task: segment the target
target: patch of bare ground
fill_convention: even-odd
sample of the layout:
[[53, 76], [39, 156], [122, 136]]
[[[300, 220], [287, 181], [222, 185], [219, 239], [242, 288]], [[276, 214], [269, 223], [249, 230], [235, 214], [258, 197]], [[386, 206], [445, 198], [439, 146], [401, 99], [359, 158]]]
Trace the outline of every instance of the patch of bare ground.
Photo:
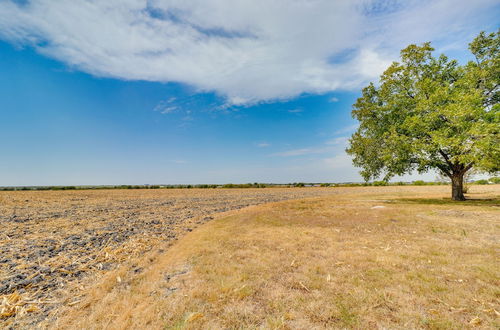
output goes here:
[[[166, 249], [176, 240], [200, 225], [212, 219], [216, 214], [264, 203], [331, 193], [333, 189], [216, 189], [150, 190], [26, 191], [0, 192], [0, 223], [2, 230], [0, 234], [0, 328], [30, 328], [44, 320], [51, 320], [58, 315], [60, 305], [75, 306], [83, 299], [81, 293], [101, 277], [127, 261], [141, 258], [147, 251]], [[142, 267], [133, 267], [132, 274], [142, 273]]]
[[[296, 201], [288, 201], [252, 207], [215, 220], [188, 234], [167, 250], [155, 249], [143, 257], [128, 260], [117, 269], [106, 273], [94, 284], [81, 292], [80, 302], [59, 308], [58, 319], [41, 325], [60, 328], [108, 329], [192, 329], [247, 328], [320, 329], [343, 328], [453, 329], [474, 328], [498, 329], [500, 325], [498, 240], [500, 235], [499, 186], [472, 186], [470, 197], [481, 200], [453, 204], [442, 199], [449, 194], [449, 187], [407, 187], [335, 188], [336, 194]], [[441, 201], [429, 203], [429, 199]]]

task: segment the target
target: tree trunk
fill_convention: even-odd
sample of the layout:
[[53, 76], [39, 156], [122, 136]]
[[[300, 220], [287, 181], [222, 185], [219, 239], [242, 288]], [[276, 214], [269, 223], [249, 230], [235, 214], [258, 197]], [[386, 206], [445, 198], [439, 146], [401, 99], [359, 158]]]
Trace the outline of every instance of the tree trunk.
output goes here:
[[466, 173], [456, 173], [451, 177], [452, 189], [452, 200], [459, 201], [464, 201], [465, 197], [463, 193], [463, 182], [464, 174]]

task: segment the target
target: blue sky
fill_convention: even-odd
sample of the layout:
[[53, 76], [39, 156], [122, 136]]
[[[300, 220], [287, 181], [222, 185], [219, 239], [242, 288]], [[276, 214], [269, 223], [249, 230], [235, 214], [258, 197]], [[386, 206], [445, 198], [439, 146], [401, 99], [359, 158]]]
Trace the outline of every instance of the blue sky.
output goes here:
[[[437, 49], [463, 61], [467, 60], [466, 44], [480, 31], [498, 28], [499, 1], [337, 1], [277, 1], [267, 5], [267, 12], [255, 1], [237, 1], [229, 5], [219, 1], [111, 1], [101, 2], [75, 1], [65, 3], [41, 1], [0, 1], [0, 185], [138, 184], [149, 183], [330, 182], [361, 181], [344, 150], [348, 137], [357, 127], [350, 115], [351, 105], [360, 94], [360, 88], [376, 78], [406, 44], [432, 41]], [[423, 178], [434, 179], [432, 173]]]

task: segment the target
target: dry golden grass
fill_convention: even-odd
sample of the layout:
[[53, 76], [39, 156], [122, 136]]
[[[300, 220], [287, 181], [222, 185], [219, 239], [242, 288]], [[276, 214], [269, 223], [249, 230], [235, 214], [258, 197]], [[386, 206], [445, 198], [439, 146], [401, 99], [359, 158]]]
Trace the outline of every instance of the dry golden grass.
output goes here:
[[160, 245], [164, 248], [200, 224], [212, 219], [213, 214], [257, 204], [293, 198], [299, 198], [329, 193], [332, 189], [217, 189], [103, 190], [61, 191], [0, 191], [0, 222], [2, 229], [0, 236], [0, 327], [31, 327], [47, 317], [62, 304], [72, 305], [81, 300], [80, 291], [91, 284], [89, 278], [93, 279], [107, 273], [125, 261], [140, 257]]
[[187, 235], [166, 251], [161, 247], [139, 259], [130, 260], [117, 270], [110, 272], [84, 293], [82, 302], [60, 310], [56, 323], [46, 323], [49, 327], [97, 329], [171, 329], [268, 328], [272, 329], [375, 328], [406, 328], [459, 329], [476, 327], [498, 329], [500, 306], [498, 247], [500, 218], [499, 201], [500, 186], [473, 186], [469, 197], [479, 199], [460, 203], [447, 201], [449, 187], [409, 187], [335, 188], [335, 195], [251, 207], [208, 223]]

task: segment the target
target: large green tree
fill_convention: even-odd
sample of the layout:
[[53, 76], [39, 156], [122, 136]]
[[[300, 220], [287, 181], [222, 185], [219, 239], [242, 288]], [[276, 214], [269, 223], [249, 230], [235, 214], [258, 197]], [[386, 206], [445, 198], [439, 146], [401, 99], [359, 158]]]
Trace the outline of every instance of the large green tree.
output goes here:
[[495, 33], [480, 33], [468, 47], [475, 58], [463, 66], [443, 55], [434, 58], [431, 43], [425, 43], [419, 46], [411, 45], [401, 51], [401, 61], [393, 63], [381, 76], [379, 87], [372, 83], [363, 89], [362, 95], [353, 106], [352, 116], [361, 122], [358, 130], [352, 135], [347, 152], [352, 155], [354, 165], [362, 168], [361, 174], [367, 180], [379, 177], [389, 180], [392, 176], [405, 174], [417, 170], [420, 174], [434, 168], [451, 179], [452, 185], [452, 200], [464, 200], [463, 185], [464, 175], [473, 168], [482, 172], [497, 173], [500, 169], [500, 141], [499, 137], [500, 121], [500, 30]]

